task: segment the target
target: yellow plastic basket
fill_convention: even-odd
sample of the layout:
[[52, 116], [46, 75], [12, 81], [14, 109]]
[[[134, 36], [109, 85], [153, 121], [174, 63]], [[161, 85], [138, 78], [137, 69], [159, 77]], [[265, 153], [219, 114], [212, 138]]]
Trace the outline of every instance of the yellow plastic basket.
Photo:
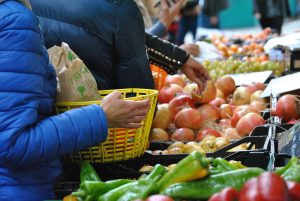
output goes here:
[[[65, 162], [77, 162], [81, 160], [85, 160], [94, 163], [102, 163], [120, 161], [131, 159], [139, 156], [143, 154], [146, 149], [148, 145], [148, 140], [155, 109], [157, 100], [158, 90], [140, 89], [135, 89], [118, 89], [117, 91], [121, 92], [126, 99], [133, 100], [140, 100], [148, 98], [151, 103], [150, 109], [145, 119], [142, 123], [141, 127], [137, 129], [133, 129], [119, 128], [109, 129], [108, 137], [106, 141], [98, 145], [76, 153], [64, 157]], [[93, 104], [100, 104], [102, 101], [88, 101], [84, 102], [56, 102], [56, 112], [61, 113], [71, 109], [77, 108], [88, 105]], [[99, 92], [101, 97], [103, 97], [115, 90], [103, 90]]]

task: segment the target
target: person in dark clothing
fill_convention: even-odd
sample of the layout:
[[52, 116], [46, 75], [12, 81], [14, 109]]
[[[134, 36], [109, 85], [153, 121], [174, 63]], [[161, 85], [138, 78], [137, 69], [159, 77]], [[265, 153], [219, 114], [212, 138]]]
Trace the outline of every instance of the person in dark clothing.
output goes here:
[[283, 21], [285, 17], [290, 16], [290, 12], [288, 2], [287, 0], [254, 0], [254, 12], [256, 17], [259, 21], [260, 24], [263, 29], [269, 27], [271, 28], [273, 32], [280, 34], [281, 34], [282, 24], [283, 26]]
[[184, 51], [177, 47], [150, 34], [145, 33], [144, 25], [142, 16], [135, 2], [131, 0], [73, 0], [71, 5], [68, 1], [60, 0], [31, 0], [32, 7], [33, 11], [38, 17], [46, 46], [50, 47], [54, 45], [58, 45], [62, 42], [66, 42], [78, 55], [87, 65], [95, 77], [99, 89], [130, 88], [154, 88], [154, 81], [150, 70], [148, 57], [152, 63], [153, 62], [162, 67], [170, 73], [175, 73], [180, 68], [189, 78], [200, 86], [205, 80], [209, 78], [208, 74], [201, 64], [197, 62]]
[[196, 36], [197, 26], [197, 20], [200, 9], [199, 2], [199, 0], [191, 0], [193, 1], [188, 1], [185, 6], [181, 9], [180, 14], [181, 17], [179, 21], [179, 25], [177, 37], [177, 43], [178, 45], [182, 45], [184, 42], [185, 35], [190, 31], [192, 33], [194, 40]]
[[219, 13], [223, 10], [227, 8], [228, 4], [228, 0], [204, 0], [203, 3], [202, 8], [202, 12], [200, 18], [201, 23], [200, 23], [202, 27], [207, 28], [215, 28], [219, 29], [220, 28], [219, 25], [220, 20], [219, 19]]

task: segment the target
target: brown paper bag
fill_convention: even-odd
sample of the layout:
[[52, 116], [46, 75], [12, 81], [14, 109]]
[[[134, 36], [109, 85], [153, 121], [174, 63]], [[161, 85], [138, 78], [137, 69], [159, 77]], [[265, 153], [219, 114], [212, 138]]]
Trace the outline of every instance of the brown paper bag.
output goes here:
[[86, 101], [99, 100], [100, 96], [97, 90], [97, 85], [95, 80], [92, 74], [83, 62], [69, 47], [66, 43], [62, 43], [62, 47], [53, 47], [48, 50], [50, 57], [51, 61], [56, 69], [59, 84], [59, 88], [57, 94], [56, 100], [60, 102], [65, 101]]

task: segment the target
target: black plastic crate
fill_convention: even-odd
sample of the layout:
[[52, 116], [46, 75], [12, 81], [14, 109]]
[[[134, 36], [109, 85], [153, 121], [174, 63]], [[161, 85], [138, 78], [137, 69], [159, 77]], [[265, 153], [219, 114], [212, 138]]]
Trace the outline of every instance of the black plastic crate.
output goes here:
[[[258, 152], [252, 152], [242, 151], [231, 154], [224, 159], [231, 160], [241, 161], [242, 164], [248, 167], [259, 167], [265, 169], [267, 169], [269, 163], [270, 157], [270, 152], [266, 151]], [[280, 167], [285, 166], [291, 157], [290, 155], [286, 154], [275, 154], [275, 161], [274, 163], [275, 167]]]
[[[266, 137], [268, 136], [263, 135], [265, 136], [248, 136], [243, 138], [239, 140], [234, 141], [230, 144], [214, 152], [205, 154], [209, 157], [224, 157], [233, 153], [229, 152], [227, 152], [231, 149], [245, 143], [250, 143], [250, 145], [248, 147], [249, 150], [253, 148], [255, 145], [256, 150], [268, 150], [269, 148], [269, 146], [265, 147], [264, 146], [266, 143], [267, 145], [266, 140], [270, 140]], [[168, 148], [173, 142], [151, 142], [150, 145], [149, 150], [155, 151], [153, 150], [164, 150]], [[175, 154], [177, 155], [181, 155], [185, 156], [188, 154]], [[158, 157], [161, 155], [155, 155], [154, 156]], [[162, 155], [165, 156], [171, 156], [169, 155]]]
[[[264, 124], [266, 125], [258, 126], [251, 132], [249, 136], [267, 136], [269, 131], [270, 126], [273, 126], [269, 124]], [[280, 125], [276, 125], [276, 134], [283, 132], [289, 129], [294, 125], [292, 124], [278, 124]]]

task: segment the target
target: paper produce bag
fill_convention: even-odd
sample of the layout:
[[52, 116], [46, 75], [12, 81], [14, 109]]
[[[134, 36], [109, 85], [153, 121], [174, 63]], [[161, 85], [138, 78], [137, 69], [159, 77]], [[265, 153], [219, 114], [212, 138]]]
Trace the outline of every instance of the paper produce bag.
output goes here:
[[59, 85], [59, 89], [57, 93], [56, 101], [62, 102], [63, 101], [73, 101], [71, 102], [80, 101], [86, 101], [99, 100], [100, 96], [97, 90], [97, 85], [95, 80], [92, 74], [88, 69], [81, 59], [72, 51], [66, 43], [62, 43], [62, 47], [53, 47], [48, 50], [50, 59], [53, 59], [53, 65], [55, 66], [58, 78]]

